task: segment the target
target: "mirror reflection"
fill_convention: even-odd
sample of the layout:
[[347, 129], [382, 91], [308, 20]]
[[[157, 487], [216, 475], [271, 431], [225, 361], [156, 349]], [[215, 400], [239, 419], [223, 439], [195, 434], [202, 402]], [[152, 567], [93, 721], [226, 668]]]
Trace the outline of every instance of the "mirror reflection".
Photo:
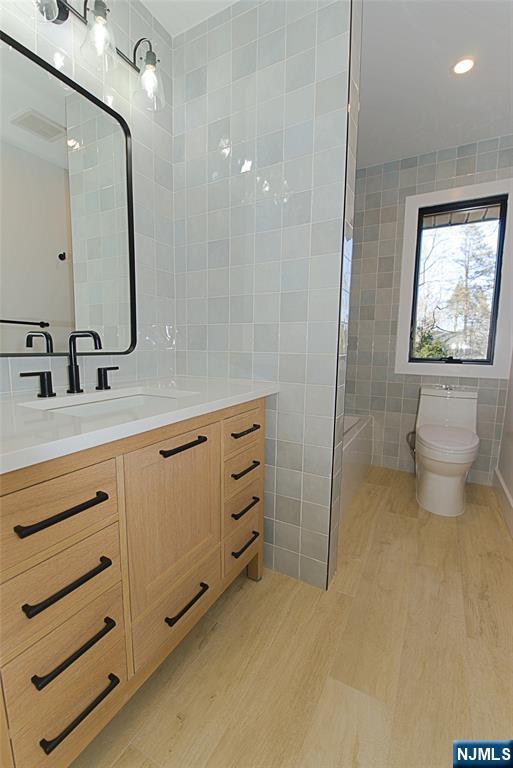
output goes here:
[[[2, 95], [0, 126], [0, 145], [2, 217], [0, 231], [0, 352], [4, 354], [27, 354], [48, 351], [65, 352], [70, 331], [89, 328], [99, 333], [105, 352], [125, 352], [131, 345], [131, 322], [126, 140], [123, 128], [113, 116], [30, 59], [2, 42], [0, 50], [0, 88]], [[81, 341], [80, 350], [89, 351], [91, 347]]]

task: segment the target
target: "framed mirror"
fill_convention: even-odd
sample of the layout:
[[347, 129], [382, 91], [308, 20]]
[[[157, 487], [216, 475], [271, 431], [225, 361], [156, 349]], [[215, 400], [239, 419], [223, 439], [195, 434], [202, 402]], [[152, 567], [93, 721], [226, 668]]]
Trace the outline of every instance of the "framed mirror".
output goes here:
[[[104, 354], [129, 354], [136, 345], [135, 270], [131, 146], [129, 127], [121, 116], [73, 81], [6, 34], [0, 31], [0, 90], [2, 97], [0, 120], [0, 355], [17, 356], [67, 353], [67, 340], [71, 330], [96, 330], [100, 335]], [[87, 341], [79, 349], [81, 354], [93, 354]], [[27, 336], [42, 331], [51, 336], [51, 342], [48, 337]]]

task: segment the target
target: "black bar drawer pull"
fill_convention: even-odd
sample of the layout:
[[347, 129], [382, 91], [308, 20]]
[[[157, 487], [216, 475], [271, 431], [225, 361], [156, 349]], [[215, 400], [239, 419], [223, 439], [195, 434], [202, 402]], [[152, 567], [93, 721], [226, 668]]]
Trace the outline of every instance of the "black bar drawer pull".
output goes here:
[[81, 723], [114, 689], [121, 681], [117, 675], [110, 673], [108, 676], [109, 682], [108, 686], [71, 722], [64, 728], [59, 735], [52, 739], [48, 740], [44, 738], [40, 740], [39, 744], [47, 756], [67, 738]]
[[238, 480], [260, 466], [260, 462], [256, 460], [254, 460], [251, 465], [245, 468], [245, 469], [238, 473], [232, 473], [231, 476], [234, 480]]
[[241, 432], [237, 433], [231, 433], [231, 437], [236, 440], [241, 438], [247, 436], [247, 435], [259, 430], [262, 426], [259, 424], [254, 424], [249, 428]]
[[160, 450], [159, 452], [162, 457], [167, 458], [175, 455], [192, 448], [197, 446], [206, 442], [208, 438], [200, 435], [197, 439], [193, 441], [169, 450]]
[[112, 565], [112, 560], [105, 556], [100, 556], [100, 564], [57, 592], [39, 603], [32, 605], [26, 603], [20, 607], [30, 620], [31, 619], [69, 594], [108, 568]]
[[108, 494], [102, 491], [97, 491], [95, 497], [46, 519], [31, 525], [24, 526], [22, 525], [16, 525], [13, 529], [19, 538], [25, 538], [43, 530], [76, 515], [108, 500], [109, 498]]
[[235, 520], [239, 520], [249, 511], [260, 501], [260, 497], [253, 496], [251, 502], [244, 509], [237, 513], [234, 513], [230, 516]]
[[165, 617], [165, 623], [172, 627], [185, 615], [202, 596], [206, 593], [209, 588], [208, 584], [204, 582], [200, 582], [200, 589], [198, 593], [173, 617]]
[[104, 617], [104, 627], [84, 644], [56, 667], [52, 671], [45, 675], [41, 676], [36, 675], [32, 676], [31, 681], [38, 691], [40, 691], [56, 678], [113, 629], [115, 628], [116, 622], [111, 617]]
[[231, 554], [235, 559], [237, 559], [242, 556], [242, 555], [256, 540], [261, 534], [257, 531], [252, 531], [252, 535], [250, 539], [246, 542], [242, 548], [236, 552], [232, 551]]

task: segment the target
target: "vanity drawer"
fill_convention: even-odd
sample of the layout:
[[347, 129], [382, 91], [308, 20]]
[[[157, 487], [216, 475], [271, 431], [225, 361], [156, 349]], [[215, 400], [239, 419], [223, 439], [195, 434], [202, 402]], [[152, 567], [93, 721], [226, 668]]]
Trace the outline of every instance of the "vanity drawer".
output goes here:
[[253, 483], [262, 479], [264, 462], [263, 457], [263, 446], [256, 443], [224, 462], [224, 498], [227, 499], [243, 490]]
[[2, 670], [2, 678], [11, 732], [23, 731], [34, 719], [41, 720], [42, 713], [55, 708], [61, 700], [66, 700], [69, 691], [73, 689], [79, 679], [88, 675], [91, 668], [96, 668], [110, 648], [124, 639], [123, 607], [121, 585], [119, 584], [98, 597], [78, 613], [5, 666]]
[[3, 663], [17, 651], [21, 651], [70, 618], [98, 595], [120, 581], [119, 542], [118, 524], [114, 524], [94, 534], [29, 570], [4, 583], [1, 588], [0, 615], [1, 651]]
[[29, 566], [44, 558], [46, 550], [54, 550], [68, 538], [95, 525], [107, 525], [117, 519], [117, 501], [115, 460], [110, 460], [45, 482], [5, 496], [1, 499], [0, 528], [0, 566], [2, 573], [27, 561], [32, 561]]
[[241, 528], [236, 531], [224, 541], [223, 566], [223, 578], [241, 570], [254, 556], [262, 546], [263, 540], [263, 518], [261, 513], [253, 513]]
[[127, 670], [124, 640], [120, 640], [98, 656], [89, 660], [80, 676], [76, 676], [65, 686], [58, 686], [46, 697], [45, 706], [33, 711], [22, 728], [11, 732], [16, 768], [34, 768], [51, 765], [56, 761], [63, 760], [74, 744], [83, 740], [85, 728], [89, 731], [95, 719], [101, 718], [107, 708], [113, 705], [113, 699], [123, 694], [123, 684], [127, 679]]
[[223, 421], [223, 445], [225, 458], [246, 447], [257, 439], [263, 438], [264, 426], [260, 409], [256, 408]]
[[263, 508], [263, 486], [261, 480], [256, 481], [239, 493], [227, 500], [224, 505], [223, 538], [242, 528], [253, 512], [261, 513]]
[[149, 662], [164, 643], [168, 653], [178, 643], [216, 599], [218, 595], [218, 587], [221, 580], [221, 561], [220, 550], [218, 546], [212, 553], [195, 567], [159, 600], [157, 604], [139, 618], [133, 628], [133, 642], [135, 666], [136, 671]]

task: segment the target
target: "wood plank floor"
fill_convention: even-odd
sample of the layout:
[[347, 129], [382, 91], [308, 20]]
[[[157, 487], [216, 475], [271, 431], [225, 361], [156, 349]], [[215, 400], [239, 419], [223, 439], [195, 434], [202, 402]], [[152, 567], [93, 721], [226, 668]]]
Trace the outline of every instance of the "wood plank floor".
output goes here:
[[328, 593], [267, 570], [260, 584], [240, 577], [156, 673], [78, 759], [72, 768], [413, 768], [443, 768], [450, 765], [452, 739], [510, 739], [513, 725], [513, 544], [500, 515], [492, 489], [468, 485], [466, 513], [457, 519], [437, 518], [417, 508], [412, 475], [374, 467], [343, 521], [338, 572]]

